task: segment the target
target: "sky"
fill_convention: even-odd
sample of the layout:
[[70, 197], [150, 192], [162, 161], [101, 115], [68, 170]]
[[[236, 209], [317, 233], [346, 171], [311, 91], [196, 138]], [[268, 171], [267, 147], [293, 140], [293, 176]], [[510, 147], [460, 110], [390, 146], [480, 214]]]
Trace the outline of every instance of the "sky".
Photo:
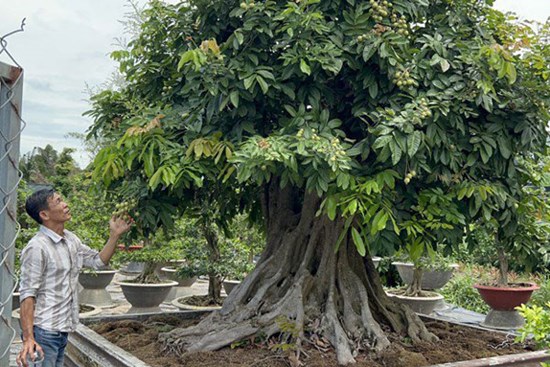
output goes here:
[[[89, 157], [81, 148], [81, 141], [66, 137], [69, 132], [84, 133], [92, 122], [81, 114], [89, 109], [87, 86], [94, 88], [106, 82], [116, 69], [116, 64], [107, 55], [118, 48], [116, 38], [123, 37], [124, 25], [120, 22], [131, 10], [127, 0], [0, 0], [0, 36], [19, 28], [22, 20], [26, 18], [25, 31], [8, 38], [8, 49], [24, 70], [23, 102], [22, 113], [27, 125], [22, 134], [20, 147], [21, 155], [30, 152], [35, 146], [42, 147], [50, 143], [59, 152], [65, 147], [77, 148], [75, 158], [82, 168], [89, 162]], [[495, 0], [495, 7], [504, 11], [513, 11], [522, 18], [544, 21], [550, 16], [550, 0]], [[0, 54], [0, 61], [12, 64], [4, 54]]]

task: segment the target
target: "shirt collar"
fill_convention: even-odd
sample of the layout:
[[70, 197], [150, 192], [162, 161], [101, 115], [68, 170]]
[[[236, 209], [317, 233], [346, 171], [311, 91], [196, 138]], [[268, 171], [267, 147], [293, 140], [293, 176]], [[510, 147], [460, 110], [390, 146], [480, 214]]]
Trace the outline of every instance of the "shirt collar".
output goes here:
[[[50, 229], [42, 225], [41, 224], [39, 231], [41, 232], [50, 238], [56, 244], [60, 242], [65, 238], [64, 236], [60, 236], [56, 233]], [[66, 230], [64, 230], [64, 234], [66, 234]]]

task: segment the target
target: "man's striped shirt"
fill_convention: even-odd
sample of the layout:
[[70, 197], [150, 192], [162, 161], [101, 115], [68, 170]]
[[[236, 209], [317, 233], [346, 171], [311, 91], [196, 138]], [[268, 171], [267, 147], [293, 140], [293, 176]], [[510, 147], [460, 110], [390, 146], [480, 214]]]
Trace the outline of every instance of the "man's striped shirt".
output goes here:
[[20, 301], [30, 297], [35, 297], [34, 325], [50, 331], [71, 332], [75, 330], [78, 323], [78, 277], [82, 266], [98, 269], [106, 265], [100, 259], [98, 251], [94, 250], [83, 244], [77, 236], [68, 230], [64, 230], [64, 236], [60, 236], [45, 226], [41, 226], [39, 231], [29, 242], [21, 254]]

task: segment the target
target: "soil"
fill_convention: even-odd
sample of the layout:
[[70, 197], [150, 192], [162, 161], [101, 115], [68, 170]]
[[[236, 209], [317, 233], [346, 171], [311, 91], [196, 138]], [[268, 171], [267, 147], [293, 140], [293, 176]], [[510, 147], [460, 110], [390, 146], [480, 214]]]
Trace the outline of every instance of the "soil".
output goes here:
[[[246, 366], [263, 367], [285, 367], [310, 366], [320, 367], [337, 365], [334, 351], [319, 339], [315, 346], [311, 344], [303, 345], [298, 362], [292, 359], [296, 351], [282, 352], [276, 341], [247, 341], [233, 348], [224, 348], [218, 351], [197, 353], [179, 357], [162, 353], [162, 346], [156, 342], [159, 333], [169, 331], [176, 327], [186, 327], [195, 324], [200, 320], [183, 320], [174, 316], [158, 315], [145, 322], [129, 320], [99, 323], [89, 326], [95, 331], [107, 339], [153, 367], [177, 366], [202, 367], [217, 367], [221, 366], [242, 367]], [[530, 344], [514, 343], [513, 338], [500, 333], [493, 333], [437, 321], [426, 321], [427, 329], [436, 334], [441, 341], [435, 343], [423, 342], [413, 345], [398, 335], [389, 333], [392, 342], [391, 346], [379, 354], [365, 352], [359, 355], [355, 366], [364, 367], [415, 367], [508, 354], [512, 354], [533, 351], [535, 347]]]
[[225, 299], [225, 297], [223, 297], [217, 302], [213, 299], [207, 295], [196, 295], [198, 296], [193, 296], [185, 297], [184, 299], [180, 299], [180, 302], [185, 304], [187, 305], [203, 307], [216, 306], [222, 306], [223, 302]]
[[93, 311], [94, 309], [95, 308], [87, 305], [81, 304], [79, 304], [79, 313], [83, 313]]

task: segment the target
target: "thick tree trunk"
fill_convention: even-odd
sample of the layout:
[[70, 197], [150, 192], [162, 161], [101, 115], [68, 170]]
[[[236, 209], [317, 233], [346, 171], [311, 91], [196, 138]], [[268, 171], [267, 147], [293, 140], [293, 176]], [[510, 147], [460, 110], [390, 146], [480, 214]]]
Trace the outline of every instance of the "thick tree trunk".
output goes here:
[[[333, 247], [344, 225], [342, 220], [331, 221], [325, 216], [315, 216], [321, 200], [313, 194], [307, 194], [302, 199], [289, 189], [278, 190], [278, 183], [271, 185], [266, 196], [265, 206], [267, 222], [267, 246], [255, 270], [228, 296], [221, 310], [210, 315], [194, 327], [175, 330], [161, 335], [160, 339], [168, 350], [178, 353], [216, 350], [237, 341], [254, 336], [263, 335], [268, 338], [276, 334], [287, 335], [286, 343], [295, 343], [297, 347], [311, 338], [326, 338], [336, 350], [338, 363], [343, 365], [356, 362], [354, 357], [361, 351], [370, 350], [379, 351], [388, 346], [389, 341], [381, 325], [385, 325], [415, 341], [437, 339], [434, 335], [428, 332], [418, 317], [408, 308], [390, 301], [386, 296], [372, 261], [361, 258], [350, 239], [345, 239], [336, 254]], [[290, 321], [297, 332], [289, 332], [288, 327]]]

